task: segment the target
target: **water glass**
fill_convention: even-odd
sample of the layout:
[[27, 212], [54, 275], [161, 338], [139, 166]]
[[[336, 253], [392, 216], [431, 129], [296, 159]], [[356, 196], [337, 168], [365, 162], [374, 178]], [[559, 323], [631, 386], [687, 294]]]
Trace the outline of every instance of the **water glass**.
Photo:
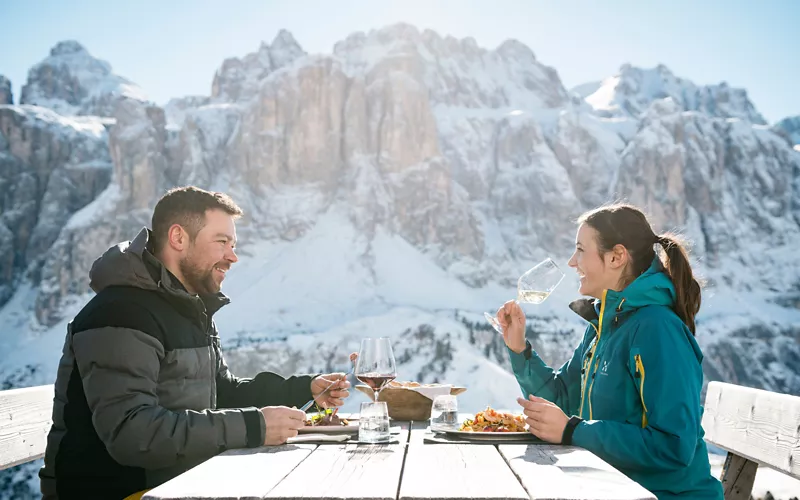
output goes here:
[[460, 423], [458, 417], [458, 409], [457, 400], [455, 395], [439, 395], [434, 398], [432, 405], [430, 423], [431, 431], [436, 432], [452, 431], [460, 429]]
[[378, 443], [387, 442], [391, 440], [388, 407], [386, 402], [376, 402], [362, 402], [360, 409], [358, 438], [360, 442], [369, 443]]

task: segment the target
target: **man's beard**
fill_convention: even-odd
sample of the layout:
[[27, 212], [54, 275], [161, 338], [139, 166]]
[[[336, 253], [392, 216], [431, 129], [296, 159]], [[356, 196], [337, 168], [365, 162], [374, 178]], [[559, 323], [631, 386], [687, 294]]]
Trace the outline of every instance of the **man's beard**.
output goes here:
[[[185, 258], [180, 260], [179, 265], [180, 270], [186, 282], [187, 287], [192, 289], [198, 294], [217, 294], [220, 290], [220, 284], [216, 282], [213, 275], [214, 267], [219, 264], [215, 264], [207, 269], [203, 269], [198, 263], [194, 262], [191, 254]], [[221, 264], [220, 267], [225, 268]]]

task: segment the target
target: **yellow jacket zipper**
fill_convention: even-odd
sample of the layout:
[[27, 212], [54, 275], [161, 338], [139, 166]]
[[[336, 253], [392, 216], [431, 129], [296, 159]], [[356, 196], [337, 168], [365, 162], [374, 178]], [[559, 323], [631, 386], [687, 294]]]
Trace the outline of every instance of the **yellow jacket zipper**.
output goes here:
[[646, 427], [648, 422], [647, 415], [647, 409], [645, 404], [644, 395], [645, 370], [640, 353], [634, 356], [636, 367], [636, 377], [639, 378], [639, 390], [641, 402], [643, 410], [642, 417], [642, 428]]
[[[589, 410], [589, 420], [593, 419], [592, 412], [592, 406], [591, 395], [596, 372], [599, 366], [599, 362], [595, 358], [595, 352], [599, 344], [602, 333], [603, 320], [605, 311], [607, 294], [608, 290], [604, 290], [602, 296], [601, 307], [598, 321], [597, 336], [597, 340], [591, 354], [590, 363], [594, 362], [594, 369], [592, 370], [592, 380], [589, 386], [588, 396]], [[587, 373], [587, 382], [588, 380], [588, 371]]]

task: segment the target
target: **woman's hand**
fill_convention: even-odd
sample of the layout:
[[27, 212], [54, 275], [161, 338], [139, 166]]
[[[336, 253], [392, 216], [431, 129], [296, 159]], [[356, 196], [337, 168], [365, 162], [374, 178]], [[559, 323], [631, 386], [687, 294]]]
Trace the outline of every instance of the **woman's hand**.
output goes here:
[[522, 406], [530, 432], [537, 437], [545, 441], [559, 445], [562, 441], [563, 433], [569, 419], [565, 413], [555, 404], [542, 398], [530, 395], [528, 400], [518, 398], [517, 402]]
[[503, 330], [503, 337], [508, 348], [517, 353], [523, 352], [526, 346], [525, 333], [525, 317], [521, 308], [515, 301], [510, 300], [497, 310], [497, 319]]

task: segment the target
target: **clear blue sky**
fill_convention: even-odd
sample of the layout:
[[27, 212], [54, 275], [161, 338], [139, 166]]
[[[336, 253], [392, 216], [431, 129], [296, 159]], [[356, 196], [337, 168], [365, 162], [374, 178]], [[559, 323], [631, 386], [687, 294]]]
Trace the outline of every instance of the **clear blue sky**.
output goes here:
[[16, 100], [30, 66], [44, 58], [56, 41], [76, 38], [94, 55], [111, 63], [115, 72], [138, 83], [153, 101], [163, 105], [169, 98], [190, 94], [209, 94], [213, 74], [224, 58], [254, 52], [262, 40], [270, 42], [281, 27], [289, 30], [308, 53], [329, 53], [334, 43], [355, 31], [366, 31], [402, 21], [458, 37], [473, 36], [482, 47], [493, 48], [509, 37], [529, 45], [541, 62], [554, 67], [567, 87], [613, 75], [623, 62], [647, 68], [662, 62], [678, 75], [700, 84], [727, 82], [733, 86], [746, 88], [756, 106], [771, 123], [788, 115], [800, 115], [800, 0], [718, 0], [627, 1], [443, 0], [366, 1], [244, 0], [154, 0], [122, 1], [1, 0], [0, 7], [0, 72], [12, 80]]

